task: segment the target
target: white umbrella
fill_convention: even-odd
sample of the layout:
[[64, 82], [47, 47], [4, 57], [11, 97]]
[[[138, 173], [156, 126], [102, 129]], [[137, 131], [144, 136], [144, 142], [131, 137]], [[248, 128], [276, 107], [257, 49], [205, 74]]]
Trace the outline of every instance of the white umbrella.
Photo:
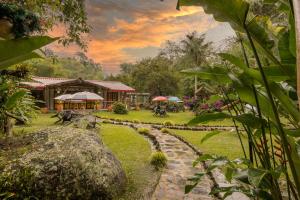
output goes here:
[[62, 100], [63, 101], [68, 99], [72, 97], [72, 95], [70, 94], [65, 94], [58, 96], [53, 99], [58, 100]]
[[70, 96], [72, 97], [68, 98], [68, 100], [103, 100], [103, 98], [97, 94], [89, 92], [80, 92], [76, 93]]

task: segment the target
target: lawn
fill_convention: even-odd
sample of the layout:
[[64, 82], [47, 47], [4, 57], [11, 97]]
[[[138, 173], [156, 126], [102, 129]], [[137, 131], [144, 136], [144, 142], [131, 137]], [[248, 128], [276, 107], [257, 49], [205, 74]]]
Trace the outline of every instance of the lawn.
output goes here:
[[[95, 115], [103, 117], [116, 119], [127, 120], [138, 120], [142, 122], [162, 123], [165, 121], [169, 121], [169, 120], [176, 124], [185, 124], [195, 117], [194, 113], [189, 111], [176, 113], [171, 113], [169, 112], [167, 117], [162, 117], [154, 116], [152, 112], [149, 110], [141, 110], [139, 111], [129, 111], [129, 113], [124, 115], [116, 114], [112, 112], [104, 111], [96, 112]], [[225, 120], [221, 121], [217, 121], [205, 123], [202, 124], [211, 125], [217, 125], [230, 126], [233, 124], [231, 120], [227, 119]]]
[[[212, 154], [214, 154], [226, 156], [231, 159], [234, 159], [239, 157], [243, 157], [243, 153], [237, 134], [234, 132], [221, 132], [221, 133], [210, 138], [202, 143], [201, 144], [201, 139], [209, 132], [199, 131], [174, 130], [173, 129], [169, 131], [174, 134], [178, 135], [182, 137], [189, 142], [205, 153]], [[246, 152], [248, 149], [247, 140], [245, 136], [242, 137], [243, 143], [245, 144]]]
[[100, 133], [104, 143], [116, 156], [120, 161], [123, 167], [126, 172], [128, 180], [128, 185], [127, 190], [125, 194], [121, 199], [141, 199], [142, 197], [140, 196], [145, 190], [150, 189], [149, 186], [154, 185], [156, 181], [157, 173], [150, 164], [149, 160], [151, 153], [151, 146], [145, 138], [140, 135], [136, 133], [136, 131], [128, 127], [105, 124], [103, 124]]
[[58, 120], [56, 119], [58, 118], [52, 118], [50, 117], [54, 115], [53, 113], [48, 113], [50, 114], [40, 114], [35, 118], [32, 119], [32, 122], [29, 123], [25, 125], [14, 126], [13, 131], [14, 135], [18, 136], [19, 135], [26, 134], [37, 131], [37, 130], [42, 129], [56, 125], [53, 123]]
[[[153, 167], [150, 165], [151, 147], [148, 141], [143, 137], [137, 133], [132, 129], [128, 127], [111, 125], [107, 124], [101, 125], [100, 135], [104, 143], [116, 156], [121, 163], [126, 173], [128, 180], [128, 186], [125, 195], [119, 198], [124, 199], [141, 199], [140, 195], [145, 191], [150, 190], [149, 186], [155, 185], [158, 172], [154, 171]], [[52, 114], [39, 114], [37, 118], [33, 119], [32, 122], [26, 125], [14, 126], [13, 132], [15, 136], [19, 136], [23, 134], [28, 134], [35, 131], [56, 125], [54, 123], [58, 118], [51, 118]], [[1, 158], [1, 151], [0, 156]]]

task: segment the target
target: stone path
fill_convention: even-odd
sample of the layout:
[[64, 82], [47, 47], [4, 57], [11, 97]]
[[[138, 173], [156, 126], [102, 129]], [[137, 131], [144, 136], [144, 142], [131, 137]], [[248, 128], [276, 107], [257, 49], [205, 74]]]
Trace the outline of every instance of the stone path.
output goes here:
[[[203, 177], [196, 187], [188, 194], [184, 194], [184, 189], [188, 178], [192, 177], [195, 173], [204, 171], [204, 167], [200, 164], [195, 168], [191, 165], [198, 157], [195, 151], [189, 146], [177, 138], [169, 134], [164, 133], [148, 124], [142, 124], [122, 123], [111, 121], [116, 124], [131, 126], [137, 128], [142, 127], [150, 129], [150, 134], [154, 136], [159, 144], [162, 151], [167, 157], [168, 160], [166, 168], [164, 168], [158, 184], [152, 196], [152, 200], [209, 200], [216, 199], [215, 197], [209, 195], [213, 185], [213, 181], [207, 176]], [[224, 187], [231, 185], [225, 181], [225, 176], [218, 171], [215, 171], [213, 176], [219, 186]], [[250, 200], [246, 196], [240, 193], [232, 193], [234, 194], [226, 198], [226, 200]]]
[[155, 136], [160, 145], [162, 152], [166, 155], [168, 159], [168, 163], [166, 167], [163, 171], [160, 180], [152, 197], [152, 200], [191, 200], [197, 199], [206, 200], [215, 199], [209, 195], [210, 190], [213, 183], [208, 177], [204, 177], [202, 181], [188, 194], [184, 194], [184, 189], [188, 178], [193, 176], [197, 172], [203, 171], [203, 166], [199, 165], [198, 169], [191, 166], [193, 162], [197, 157], [196, 153], [188, 146], [182, 142], [178, 139], [172, 136], [162, 132], [156, 129], [153, 129], [149, 126], [142, 125], [142, 127], [146, 127], [151, 129], [151, 134]]

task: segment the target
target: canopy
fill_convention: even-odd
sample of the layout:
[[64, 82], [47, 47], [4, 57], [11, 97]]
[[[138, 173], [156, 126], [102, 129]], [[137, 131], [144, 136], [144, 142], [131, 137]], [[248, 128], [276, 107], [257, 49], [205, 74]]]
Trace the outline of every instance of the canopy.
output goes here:
[[168, 101], [175, 102], [182, 102], [178, 97], [172, 96], [170, 97], [168, 97]]
[[53, 99], [58, 100], [62, 100], [63, 101], [71, 98], [73, 96], [70, 94], [64, 94], [59, 96], [58, 96]]
[[68, 98], [68, 100], [103, 100], [103, 98], [97, 94], [89, 92], [80, 92], [76, 93], [70, 96], [72, 97]]
[[162, 96], [158, 96], [154, 98], [153, 97], [152, 101], [167, 101], [168, 99], [166, 97]]

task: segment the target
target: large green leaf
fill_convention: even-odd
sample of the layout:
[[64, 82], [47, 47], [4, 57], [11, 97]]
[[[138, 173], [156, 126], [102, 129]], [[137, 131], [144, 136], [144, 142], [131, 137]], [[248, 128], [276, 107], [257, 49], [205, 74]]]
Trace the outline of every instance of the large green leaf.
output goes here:
[[[256, 107], [256, 102], [255, 97], [253, 91], [251, 87], [241, 87], [237, 86], [236, 89], [237, 92], [241, 100], [255, 107]], [[264, 95], [259, 92], [257, 92], [258, 99], [262, 113], [267, 117], [268, 117], [273, 121], [275, 121], [274, 113], [273, 113], [271, 105], [269, 99]]]
[[271, 59], [274, 60], [275, 64], [277, 61], [277, 60], [273, 54], [272, 52], [272, 48], [273, 48], [275, 43], [274, 40], [271, 39], [267, 31], [266, 32], [266, 27], [264, 27], [259, 23], [263, 23], [263, 18], [255, 17], [257, 18], [253, 18], [247, 25], [247, 29], [250, 33], [252, 37], [260, 46]]
[[8, 62], [13, 62], [14, 59], [20, 59], [21, 57], [25, 57], [33, 51], [38, 49], [48, 44], [49, 44], [58, 39], [59, 38], [53, 38], [46, 36], [33, 36], [31, 37], [21, 38], [9, 40], [0, 40], [0, 68], [6, 66]]
[[273, 95], [279, 100], [280, 104], [280, 105], [286, 112], [292, 116], [294, 120], [298, 123], [300, 122], [300, 114], [295, 103], [290, 99], [288, 95], [286, 95], [284, 91], [277, 83], [273, 82], [271, 82], [270, 84], [269, 82], [270, 89]]
[[219, 57], [220, 56], [224, 59], [228, 61], [234, 65], [238, 67], [243, 70], [246, 69], [247, 69], [247, 67], [243, 60], [231, 54], [225, 53], [219, 53]]
[[[222, 120], [228, 118], [230, 118], [246, 125], [253, 128], [257, 128], [261, 127], [262, 123], [266, 123], [251, 113], [242, 114], [237, 116], [232, 116], [225, 113], [204, 113], [200, 115], [191, 120], [188, 124], [190, 125], [194, 125], [205, 122], [209, 121]], [[213, 136], [214, 136], [218, 134], [218, 132], [210, 132], [200, 141], [203, 142]]]
[[[219, 56], [228, 61], [238, 68], [246, 73], [252, 73], [252, 75], [254, 75], [258, 78], [261, 76], [259, 71], [257, 70], [259, 69], [249, 68], [247, 67], [243, 60], [233, 55], [225, 53], [220, 53]], [[286, 75], [284, 75], [284, 73], [280, 67], [276, 66], [272, 66], [268, 67], [264, 67], [264, 71], [268, 79], [268, 80], [272, 80], [277, 82], [281, 81], [285, 81], [289, 79], [290, 77]]]
[[198, 69], [183, 70], [182, 73], [189, 75], [197, 76], [201, 79], [208, 80], [216, 81], [218, 83], [223, 84], [227, 83], [231, 83], [231, 81], [229, 77], [228, 76], [228, 70], [224, 68], [218, 67], [202, 67]]
[[296, 169], [297, 176], [299, 180], [298, 180], [300, 183], [300, 158], [299, 145], [296, 140], [292, 137], [287, 136], [289, 144], [289, 145], [291, 152], [291, 156], [295, 166], [295, 171]]
[[267, 180], [266, 180], [268, 175], [271, 174], [267, 171], [262, 169], [254, 168], [249, 168], [248, 171], [248, 177], [249, 181], [251, 184], [252, 185], [258, 188], [261, 188], [262, 186]]
[[[277, 66], [273, 65], [274, 66], [265, 67], [263, 68], [264, 72], [267, 77], [268, 80], [273, 80], [271, 81], [279, 82], [283, 81], [290, 80], [291, 77], [286, 75], [283, 74], [285, 73], [283, 73], [281, 68]], [[293, 77], [292, 79], [294, 79]]]
[[13, 58], [11, 59], [6, 60], [2, 62], [0, 62], [0, 70], [3, 69], [7, 68], [13, 65], [30, 59], [37, 58], [41, 58], [43, 57], [38, 54], [34, 52], [29, 52], [31, 53], [21, 55]]
[[201, 144], [202, 143], [214, 136], [219, 134], [220, 133], [222, 132], [220, 131], [213, 131], [211, 132], [210, 132], [204, 136], [201, 140]]
[[15, 107], [18, 101], [24, 97], [27, 93], [26, 91], [22, 90], [17, 92], [16, 92], [8, 98], [5, 104], [5, 108], [8, 110], [10, 110]]
[[249, 7], [249, 3], [243, 0], [226, 0], [226, 2], [223, 0], [178, 0], [177, 8], [180, 8], [180, 6], [202, 6], [204, 10], [207, 14], [212, 14], [214, 18], [218, 21], [223, 22], [229, 22], [234, 29], [239, 29], [240, 31], [242, 26], [243, 27], [248, 13]]
[[295, 57], [290, 50], [290, 32], [284, 32], [279, 39], [278, 46], [279, 53], [282, 65], [283, 64], [294, 64], [296, 63], [296, 59]]
[[194, 125], [205, 122], [210, 121], [218, 120], [222, 120], [227, 118], [231, 118], [231, 116], [227, 114], [223, 113], [219, 112], [221, 113], [204, 113], [196, 117], [190, 121], [189, 120], [188, 125]]
[[247, 114], [242, 114], [238, 116], [235, 116], [234, 119], [250, 127], [255, 128], [260, 128], [263, 123], [266, 123], [259, 118], [254, 115], [255, 114], [249, 113], [245, 113]]

